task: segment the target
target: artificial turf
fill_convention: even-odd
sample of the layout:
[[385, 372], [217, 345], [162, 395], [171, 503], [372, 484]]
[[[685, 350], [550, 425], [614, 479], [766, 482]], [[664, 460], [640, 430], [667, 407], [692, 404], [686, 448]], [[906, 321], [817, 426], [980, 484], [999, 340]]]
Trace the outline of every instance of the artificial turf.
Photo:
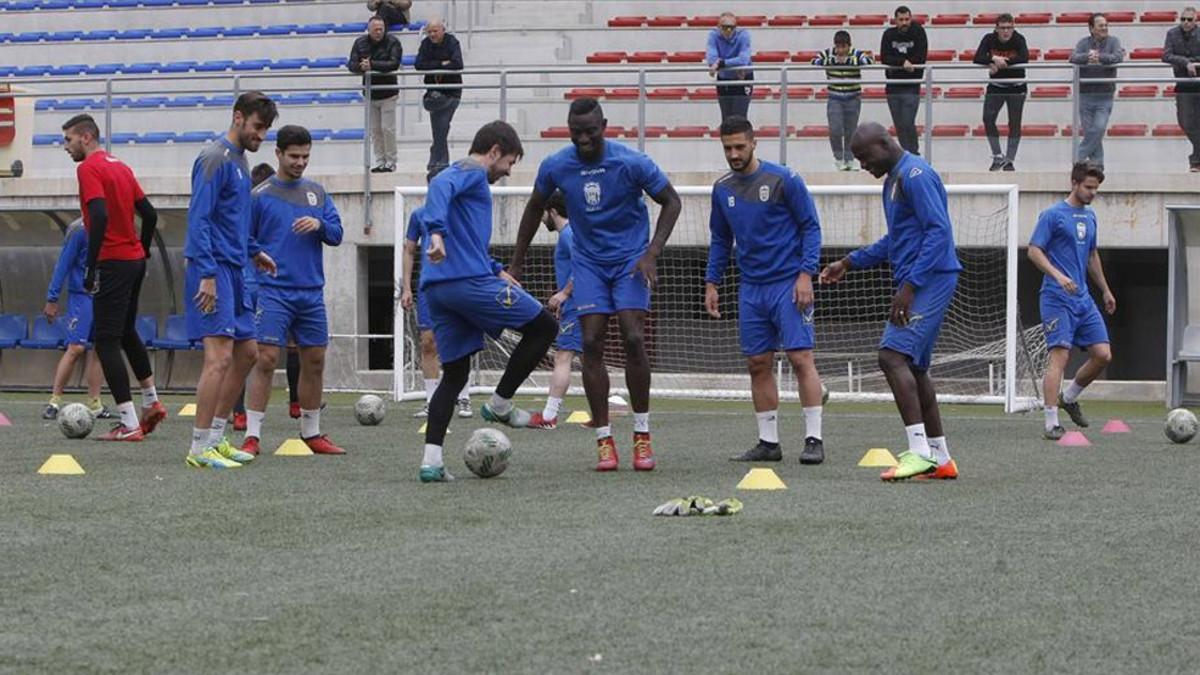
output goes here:
[[[1061, 448], [1040, 438], [1040, 415], [1004, 416], [982, 406], [946, 408], [946, 426], [962, 479], [938, 484], [885, 484], [855, 463], [870, 446], [898, 450], [904, 434], [891, 407], [833, 403], [825, 414], [826, 465], [802, 468], [796, 461], [804, 425], [796, 403], [781, 410], [786, 461], [774, 467], [789, 489], [773, 493], [734, 490], [747, 466], [725, 460], [755, 441], [749, 403], [662, 402], [652, 418], [659, 469], [647, 475], [630, 471], [629, 418], [615, 420], [623, 467], [615, 475], [595, 475], [592, 432], [575, 426], [551, 432], [507, 430], [516, 450], [509, 470], [498, 479], [473, 479], [457, 455], [477, 420], [453, 420], [447, 463], [462, 481], [424, 486], [415, 480], [422, 444], [413, 404], [393, 405], [379, 428], [356, 425], [349, 396], [333, 396], [323, 419], [326, 432], [351, 452], [347, 457], [263, 457], [250, 467], [221, 473], [188, 469], [182, 463], [192, 424], [173, 415], [187, 399], [168, 398], [172, 417], [143, 444], [69, 441], [39, 417], [41, 398], [7, 393], [0, 406], [14, 425], [0, 428], [0, 588], [0, 670], [15, 672], [852, 672], [1185, 672], [1200, 658], [1196, 541], [1199, 448], [1165, 440], [1161, 405], [1084, 404], [1093, 419], [1090, 448]], [[666, 499], [694, 494], [742, 499], [745, 511], [728, 518], [658, 518], [650, 511]], [[39, 476], [35, 470], [50, 453], [72, 453], [88, 472], [83, 477]], [[263, 445], [273, 448], [298, 429], [273, 403]], [[1098, 427], [1108, 416], [1126, 418], [1134, 433], [1102, 436]]]

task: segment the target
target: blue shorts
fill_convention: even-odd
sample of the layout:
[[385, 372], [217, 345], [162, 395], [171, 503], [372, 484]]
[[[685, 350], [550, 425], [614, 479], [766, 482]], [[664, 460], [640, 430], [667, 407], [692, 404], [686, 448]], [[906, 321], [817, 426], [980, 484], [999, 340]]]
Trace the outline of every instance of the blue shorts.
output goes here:
[[77, 344], [85, 345], [91, 341], [93, 314], [93, 298], [85, 292], [81, 291], [76, 293], [71, 293], [68, 297], [66, 314], [59, 320], [63, 320], [66, 328], [66, 344], [70, 345]]
[[1040, 294], [1040, 308], [1047, 348], [1061, 347], [1069, 349], [1073, 346], [1085, 348], [1095, 344], [1110, 342], [1105, 323], [1099, 309], [1090, 296], [1080, 296], [1074, 300], [1052, 294]]
[[328, 343], [328, 323], [322, 288], [286, 288], [263, 284], [259, 290], [256, 317], [258, 341], [263, 344], [286, 347], [291, 336], [298, 347], [325, 347]]
[[930, 276], [927, 284], [915, 291], [907, 326], [899, 327], [888, 321], [885, 326], [880, 347], [908, 355], [913, 368], [923, 371], [930, 367], [933, 352], [945, 314], [952, 301], [958, 277], [958, 273], [941, 273]]
[[202, 313], [193, 299], [198, 291], [201, 278], [196, 265], [186, 264], [184, 299], [186, 325], [189, 340], [201, 340], [206, 337], [228, 337], [238, 341], [255, 340], [256, 331], [254, 317], [254, 307], [250, 305], [251, 298], [246, 291], [242, 268], [218, 262], [215, 274], [217, 299], [213, 312]]
[[649, 284], [641, 274], [635, 272], [635, 266], [640, 254], [624, 262], [612, 263], [601, 263], [588, 260], [582, 256], [577, 256], [572, 260], [574, 284], [572, 297], [579, 315], [600, 314], [611, 314], [623, 310], [649, 310], [651, 294]]
[[564, 307], [559, 324], [559, 331], [555, 343], [555, 349], [560, 350], [582, 352], [582, 334], [579, 316], [576, 308], [572, 303], [569, 307]]
[[428, 304], [425, 293], [422, 292], [417, 295], [416, 302], [416, 315], [417, 327], [419, 331], [432, 330], [433, 324], [429, 312]]
[[421, 290], [427, 299], [438, 354], [443, 363], [456, 361], [483, 349], [485, 333], [496, 339], [505, 328], [518, 329], [537, 317], [544, 310], [540, 303], [520, 287], [512, 286], [496, 276], [480, 276], [430, 284]]
[[814, 310], [812, 306], [802, 312], [792, 300], [795, 279], [787, 279], [779, 282], [759, 284], [742, 281], [739, 291], [739, 333], [742, 352], [746, 357], [770, 352], [812, 349], [814, 345]]

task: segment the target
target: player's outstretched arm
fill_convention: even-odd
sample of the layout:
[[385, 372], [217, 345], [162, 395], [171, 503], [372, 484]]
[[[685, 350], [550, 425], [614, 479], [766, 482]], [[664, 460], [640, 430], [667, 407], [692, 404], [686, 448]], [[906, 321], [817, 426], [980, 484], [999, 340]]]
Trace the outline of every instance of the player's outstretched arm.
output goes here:
[[824, 284], [834, 284], [840, 282], [845, 275], [852, 267], [849, 257], [845, 257], [828, 265], [820, 272], [819, 279], [819, 283]]
[[147, 198], [143, 196], [143, 199], [137, 201], [134, 206], [141, 220], [142, 224], [140, 238], [147, 259], [151, 257], [151, 249], [158, 219], [157, 211]]
[[1092, 281], [1102, 293], [1102, 299], [1106, 313], [1110, 314], [1114, 314], [1116, 309], [1116, 301], [1114, 296], [1109, 287], [1103, 271], [1101, 260], [1097, 249], [1093, 248], [1090, 253], [1087, 267], [1089, 276]]
[[1074, 281], [1070, 277], [1058, 270], [1049, 259], [1042, 248], [1035, 244], [1031, 244], [1028, 248], [1027, 256], [1038, 270], [1057, 281], [1060, 285], [1069, 295], [1073, 295], [1077, 292], [1078, 288]]
[[508, 268], [509, 274], [516, 279], [520, 280], [523, 270], [524, 259], [528, 248], [539, 226], [544, 213], [548, 196], [534, 188], [524, 210], [519, 226], [516, 243], [512, 259]]

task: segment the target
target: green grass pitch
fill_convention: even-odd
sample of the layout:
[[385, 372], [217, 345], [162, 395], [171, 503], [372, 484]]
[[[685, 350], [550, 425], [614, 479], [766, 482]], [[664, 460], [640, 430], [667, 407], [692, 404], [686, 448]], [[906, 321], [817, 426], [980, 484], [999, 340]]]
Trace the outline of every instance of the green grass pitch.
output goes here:
[[[1170, 444], [1162, 434], [1162, 406], [1089, 403], [1091, 448], [1061, 448], [1040, 439], [1041, 414], [1008, 416], [984, 407], [947, 407], [943, 415], [962, 479], [940, 484], [882, 484], [876, 470], [855, 467], [869, 446], [899, 450], [904, 433], [891, 406], [831, 404], [825, 416], [826, 465], [802, 468], [796, 461], [804, 424], [797, 404], [782, 409], [785, 461], [775, 468], [789, 489], [778, 492], [738, 492], [734, 487], [748, 467], [725, 460], [755, 440], [749, 403], [658, 402], [652, 420], [660, 468], [649, 475], [630, 471], [630, 420], [615, 420], [623, 468], [613, 475], [594, 474], [594, 438], [589, 430], [507, 431], [516, 449], [507, 474], [487, 481], [472, 478], [460, 462], [461, 445], [480, 420], [453, 420], [447, 465], [463, 479], [453, 484], [420, 485], [415, 478], [422, 445], [413, 404], [392, 405], [381, 427], [358, 427], [352, 415], [353, 396], [331, 395], [323, 427], [351, 453], [347, 457], [263, 457], [248, 468], [225, 472], [188, 470], [182, 462], [192, 424], [173, 415], [187, 399], [171, 396], [166, 426], [139, 445], [68, 440], [39, 418], [42, 396], [6, 394], [0, 408], [14, 423], [0, 429], [0, 672], [35, 672], [632, 672], [1185, 672], [1194, 668], [1200, 649], [1197, 535], [1200, 447]], [[670, 498], [692, 494], [743, 499], [744, 513], [728, 518], [655, 518], [650, 510]], [[264, 432], [270, 449], [298, 431], [276, 393]], [[71, 453], [88, 472], [82, 477], [36, 475], [50, 453]], [[1102, 436], [1098, 429], [1108, 416], [1127, 419], [1134, 433]]]

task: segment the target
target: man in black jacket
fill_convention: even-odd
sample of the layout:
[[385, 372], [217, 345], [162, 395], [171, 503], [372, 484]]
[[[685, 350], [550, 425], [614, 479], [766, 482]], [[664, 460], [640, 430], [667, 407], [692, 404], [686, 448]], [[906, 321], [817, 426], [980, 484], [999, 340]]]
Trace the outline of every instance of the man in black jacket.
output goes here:
[[1200, 79], [1196, 79], [1200, 70], [1200, 31], [1196, 31], [1197, 13], [1195, 8], [1188, 6], [1181, 12], [1180, 25], [1168, 30], [1162, 60], [1172, 65], [1175, 78], [1188, 78], [1187, 82], [1176, 82], [1176, 93], [1177, 119], [1192, 145], [1192, 152], [1189, 158], [1190, 172], [1200, 172]]
[[[1013, 82], [1008, 80], [1024, 80], [1026, 69], [1013, 67], [1028, 62], [1029, 56], [1025, 38], [1015, 30], [1013, 15], [1004, 12], [997, 17], [994, 31], [985, 35], [976, 51], [973, 62], [988, 67], [990, 80], [985, 95], [983, 109], [983, 123], [993, 157], [989, 171], [1015, 171], [1014, 162], [1021, 136], [1022, 113], [1027, 91], [1025, 81]], [[998, 128], [996, 123], [1000, 110], [1008, 105], [1008, 124], [1009, 130], [1006, 154], [1001, 154]]]
[[899, 6], [894, 13], [894, 25], [884, 32], [880, 48], [881, 62], [889, 68], [886, 73], [888, 81], [886, 88], [887, 101], [899, 143], [904, 149], [914, 154], [919, 154], [919, 142], [915, 121], [920, 102], [920, 82], [924, 75], [924, 69], [916, 67], [926, 62], [928, 47], [926, 34], [921, 24], [913, 22], [911, 10], [906, 6]]
[[[462, 88], [431, 88], [424, 93], [423, 106], [429, 113], [433, 139], [427, 168], [429, 176], [433, 176], [449, 165], [448, 136], [452, 119], [461, 99]], [[421, 42], [415, 64], [416, 70], [459, 71], [463, 70], [463, 59], [460, 44], [454, 36], [447, 33], [442, 19], [435, 18], [428, 21], [425, 30], [426, 36]], [[462, 77], [458, 74], [426, 74], [423, 82], [428, 85], [462, 84]]]
[[395, 171], [397, 159], [395, 122], [398, 92], [396, 71], [401, 67], [402, 48], [398, 39], [387, 33], [385, 20], [377, 15], [369, 20], [366, 34], [357, 38], [352, 47], [347, 65], [350, 71], [364, 76], [364, 84], [370, 84], [369, 103], [371, 107], [370, 132], [376, 163], [372, 171], [376, 173]]

